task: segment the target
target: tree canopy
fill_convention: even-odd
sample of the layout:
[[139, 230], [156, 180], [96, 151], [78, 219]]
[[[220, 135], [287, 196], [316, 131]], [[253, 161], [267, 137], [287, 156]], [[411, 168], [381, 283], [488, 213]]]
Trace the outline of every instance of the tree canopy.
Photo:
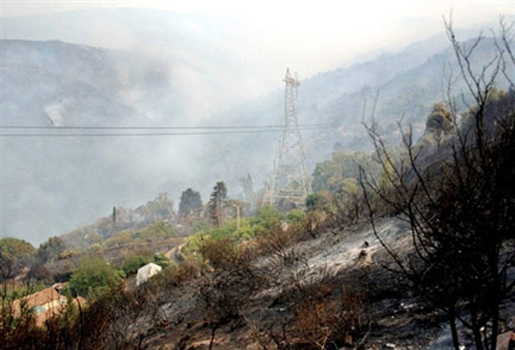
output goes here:
[[349, 153], [345, 152], [333, 153], [332, 159], [317, 164], [313, 174], [313, 178], [312, 187], [314, 191], [329, 191], [335, 193], [346, 193], [345, 185], [346, 186], [345, 180], [349, 178], [354, 179], [359, 179], [359, 168], [360, 166], [367, 171], [376, 174], [379, 170], [379, 166], [372, 158], [369, 154], [362, 152], [355, 152]]
[[69, 289], [72, 295], [77, 295], [94, 298], [99, 296], [118, 286], [122, 282], [122, 278], [117, 270], [107, 263], [99, 258], [94, 257], [83, 260], [79, 269], [73, 273], [69, 283]]
[[202, 203], [201, 196], [199, 192], [195, 191], [191, 188], [189, 188], [182, 192], [180, 200], [179, 209], [179, 216], [184, 217], [193, 214], [197, 214], [201, 211], [202, 207]]
[[5, 258], [10, 259], [14, 261], [18, 259], [34, 253], [36, 252], [36, 249], [28, 242], [24, 240], [10, 237], [6, 237], [1, 239], [0, 240], [0, 254]]
[[224, 182], [221, 181], [216, 183], [216, 184], [212, 191], [209, 203], [209, 210], [210, 216], [215, 225], [221, 228], [222, 224], [223, 218], [222, 212], [223, 206], [227, 199], [227, 188]]

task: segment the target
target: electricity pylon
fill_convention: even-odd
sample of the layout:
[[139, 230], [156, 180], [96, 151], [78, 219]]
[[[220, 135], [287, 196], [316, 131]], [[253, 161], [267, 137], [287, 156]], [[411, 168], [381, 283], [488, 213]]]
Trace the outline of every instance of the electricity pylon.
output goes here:
[[297, 91], [299, 84], [296, 72], [293, 78], [288, 68], [284, 80], [286, 85], [285, 90], [285, 108], [284, 127], [280, 139], [278, 152], [275, 160], [272, 174], [265, 194], [264, 203], [271, 204], [282, 201], [288, 201], [293, 203], [298, 206], [303, 206], [306, 196], [311, 192], [311, 186], [305, 162], [305, 156], [302, 139], [299, 131], [297, 102], [298, 98]]

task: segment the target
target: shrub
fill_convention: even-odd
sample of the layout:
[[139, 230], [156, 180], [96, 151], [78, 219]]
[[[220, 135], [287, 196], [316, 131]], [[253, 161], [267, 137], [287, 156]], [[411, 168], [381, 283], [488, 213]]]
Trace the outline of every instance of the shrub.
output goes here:
[[73, 296], [79, 295], [86, 297], [96, 298], [116, 287], [122, 282], [122, 278], [120, 272], [116, 270], [106, 262], [98, 258], [89, 258], [84, 260], [83, 260], [79, 269], [73, 273], [68, 286], [69, 290]]
[[281, 226], [281, 223], [284, 217], [282, 213], [275, 207], [270, 205], [266, 205], [259, 209], [256, 216], [250, 219], [251, 226], [259, 225], [263, 227], [267, 230], [274, 229]]
[[286, 214], [286, 220], [288, 223], [289, 224], [300, 222], [306, 219], [306, 213], [302, 210], [298, 209], [294, 209], [292, 210]]
[[348, 289], [334, 290], [331, 284], [323, 281], [312, 284], [297, 283], [297, 287], [288, 297], [293, 302], [291, 319], [285, 316], [281, 325], [267, 324], [248, 317], [244, 318], [254, 337], [263, 350], [272, 348], [281, 349], [317, 349], [348, 348], [359, 349], [366, 341], [370, 330], [368, 316], [366, 311], [367, 299], [362, 292]]
[[139, 255], [135, 255], [135, 256], [128, 257], [123, 263], [121, 267], [126, 276], [129, 276], [137, 273], [138, 269], [143, 266], [152, 261], [151, 257]]
[[226, 237], [219, 239], [215, 239], [208, 236], [203, 241], [200, 248], [200, 252], [205, 262], [207, 262], [215, 269], [227, 267], [234, 263], [235, 258], [237, 253], [236, 246], [234, 242], [230, 237]]

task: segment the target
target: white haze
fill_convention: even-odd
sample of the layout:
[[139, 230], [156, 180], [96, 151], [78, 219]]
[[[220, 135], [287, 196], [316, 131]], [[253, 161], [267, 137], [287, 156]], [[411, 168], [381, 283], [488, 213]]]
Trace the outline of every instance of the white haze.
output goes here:
[[[213, 44], [236, 55], [235, 69], [245, 77], [247, 93], [239, 98], [251, 98], [280, 86], [280, 78], [286, 66], [292, 67], [300, 73], [302, 78], [307, 78], [319, 72], [334, 69], [372, 51], [399, 48], [410, 42], [423, 39], [442, 31], [442, 16], [448, 17], [452, 11], [454, 21], [463, 27], [473, 24], [490, 22], [498, 18], [499, 14], [515, 13], [515, 2], [510, 0], [487, 0], [481, 1], [459, 0], [440, 0], [344, 1], [326, 0], [302, 2], [293, 0], [279, 1], [270, 0], [250, 2], [229, 0], [217, 1], [202, 0], [190, 1], [163, 0], [137, 1], [54, 1], [6, 0], [1, 3], [1, 16], [5, 17], [37, 14], [41, 15], [94, 8], [107, 9], [134, 8], [163, 10], [193, 16], [185, 30], [203, 37], [208, 36], [214, 39]], [[147, 33], [133, 30], [130, 25], [119, 24], [138, 21], [130, 15], [118, 23], [107, 23], [101, 17], [80, 27], [65, 28], [60, 22], [54, 23], [54, 28], [59, 34], [49, 28], [48, 32], [30, 32], [30, 28], [24, 28], [18, 38], [15, 33], [9, 33], [9, 38], [44, 40], [59, 39], [76, 43], [112, 48], [126, 48], [153, 49], [155, 44], [169, 41], [174, 34], [163, 29], [160, 35], [153, 29], [159, 29], [160, 23], [146, 23]], [[221, 28], [209, 26], [219, 21], [229, 25]], [[205, 23], [198, 23], [198, 16], [205, 18]], [[243, 42], [247, 50], [240, 50]], [[255, 49], [248, 51], [249, 45]], [[241, 86], [235, 85], [234, 91]]]
[[[53, 40], [112, 49], [123, 57], [129, 55], [108, 78], [116, 79], [118, 89], [109, 97], [150, 119], [146, 122], [168, 125], [198, 125], [215, 123], [213, 116], [235, 108], [245, 102], [280, 89], [286, 66], [296, 70], [302, 79], [402, 48], [414, 41], [425, 39], [443, 30], [442, 15], [448, 16], [452, 7], [454, 23], [461, 28], [476, 23], [490, 23], [497, 20], [499, 14], [514, 14], [512, 1], [356, 1], [352, 2], [323, 0], [314, 2], [284, 1], [237, 2], [233, 1], [76, 1], [4, 1], [0, 2], [0, 39]], [[102, 140], [97, 142], [77, 141], [77, 154], [66, 155], [65, 141], [38, 141], [51, 156], [47, 159], [25, 140], [10, 140], [5, 142], [25, 151], [28, 159], [14, 159], [1, 148], [1, 201], [0, 237], [10, 235], [40, 243], [51, 235], [61, 234], [109, 213], [113, 205], [130, 207], [145, 203], [161, 192], [169, 192], [177, 204], [180, 192], [188, 187], [201, 190], [204, 202], [214, 182], [246, 175], [245, 164], [255, 162], [250, 155], [233, 167], [242, 174], [224, 175], [225, 164], [217, 164], [217, 158], [206, 162], [202, 156], [212, 149], [213, 144], [227, 142], [224, 136]], [[42, 112], [57, 125], [65, 123], [77, 102], [66, 97], [45, 104]], [[150, 71], [157, 71], [173, 85], [161, 96], [159, 88], [150, 89], [154, 78]], [[38, 164], [51, 179], [31, 175], [30, 171], [15, 173], [13, 169], [29, 169], [32, 163]], [[272, 154], [258, 165], [264, 173], [254, 177], [263, 180], [274, 158]], [[102, 152], [91, 164], [82, 164], [81, 160], [93, 157], [87, 152]], [[19, 193], [12, 193], [16, 180], [28, 183]], [[228, 119], [227, 123], [247, 124], [244, 111], [238, 121]], [[229, 188], [230, 195], [236, 196], [239, 191], [234, 181]], [[62, 163], [75, 162], [66, 172], [60, 174]], [[273, 116], [266, 121], [252, 120], [253, 124], [269, 124]], [[134, 76], [147, 83], [133, 84]], [[108, 80], [102, 86], [107, 90], [111, 87]], [[244, 143], [246, 135], [235, 135]], [[281, 118], [281, 108], [277, 112], [277, 121]]]

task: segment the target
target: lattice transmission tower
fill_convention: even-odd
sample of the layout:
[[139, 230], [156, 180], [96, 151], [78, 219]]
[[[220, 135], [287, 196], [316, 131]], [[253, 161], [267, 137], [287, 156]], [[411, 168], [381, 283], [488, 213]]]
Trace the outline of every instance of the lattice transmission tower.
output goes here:
[[305, 162], [305, 156], [303, 144], [298, 124], [298, 112], [297, 103], [298, 99], [297, 90], [299, 84], [297, 73], [293, 78], [288, 68], [284, 80], [285, 84], [285, 106], [284, 127], [279, 142], [279, 147], [270, 179], [265, 195], [264, 202], [268, 204], [273, 204], [284, 201], [289, 201], [298, 206], [303, 206], [305, 202], [306, 196], [311, 192], [311, 185]]

